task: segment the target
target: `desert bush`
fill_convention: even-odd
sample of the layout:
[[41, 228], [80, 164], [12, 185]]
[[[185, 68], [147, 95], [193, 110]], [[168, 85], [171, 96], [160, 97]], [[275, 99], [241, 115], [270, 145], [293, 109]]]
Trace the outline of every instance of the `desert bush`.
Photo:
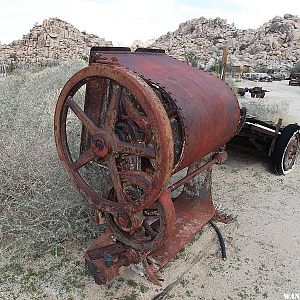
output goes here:
[[9, 77], [4, 82], [0, 82], [0, 109], [1, 127], [0, 150], [0, 227], [1, 253], [16, 255], [38, 254], [55, 248], [67, 240], [75, 238], [81, 241], [95, 236], [98, 230], [91, 219], [89, 207], [74, 189], [65, 174], [58, 159], [55, 146], [53, 130], [53, 119], [56, 101], [59, 93], [68, 78], [78, 70], [85, 66], [86, 62], [80, 60], [67, 62], [57, 67], [47, 68], [39, 72], [24, 71]]
[[[262, 101], [260, 98], [250, 98], [250, 93], [245, 97], [238, 97], [240, 107], [245, 107], [247, 110], [247, 115], [251, 115], [263, 121], [270, 121], [277, 124], [279, 118], [283, 118], [283, 124], [286, 125], [291, 122], [295, 122], [295, 118], [290, 115], [289, 108], [289, 102], [286, 100], [269, 98], [267, 95]], [[226, 82], [235, 92], [237, 95], [237, 91], [240, 84], [235, 81], [232, 77], [226, 77]]]
[[191, 26], [189, 30], [191, 34], [192, 33], [194, 32], [196, 28], [194, 24], [192, 25]]
[[245, 44], [241, 44], [239, 48], [239, 51], [242, 51], [244, 50], [249, 46]]
[[295, 76], [296, 73], [300, 73], [300, 62], [296, 63], [292, 69], [290, 71], [290, 75], [291, 77]]
[[196, 67], [198, 63], [198, 58], [194, 52], [186, 52], [185, 51], [184, 56], [186, 60], [191, 66]]
[[276, 124], [279, 118], [283, 118], [284, 122], [289, 122], [290, 118], [288, 113], [289, 105], [288, 101], [280, 100], [275, 101], [272, 99], [265, 99], [262, 101], [256, 100], [252, 100], [245, 98], [240, 97], [239, 102], [241, 107], [246, 107], [247, 111], [247, 114], [256, 117], [261, 120], [266, 121], [270, 121]]

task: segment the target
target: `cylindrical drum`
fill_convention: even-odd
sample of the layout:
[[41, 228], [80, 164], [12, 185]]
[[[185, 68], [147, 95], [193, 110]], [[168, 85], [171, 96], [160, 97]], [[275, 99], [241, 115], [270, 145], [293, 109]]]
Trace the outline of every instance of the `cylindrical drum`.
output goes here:
[[[56, 107], [55, 118], [55, 135], [57, 148], [60, 159], [75, 186], [87, 201], [97, 209], [114, 214], [119, 221], [127, 226], [125, 215], [131, 215], [152, 205], [166, 187], [172, 174], [192, 164], [225, 144], [234, 135], [239, 123], [239, 107], [236, 96], [227, 84], [213, 75], [188, 65], [167, 55], [160, 50], [139, 49], [132, 53], [129, 48], [110, 48], [92, 47], [89, 66], [79, 71], [70, 78], [61, 91]], [[105, 178], [110, 177], [111, 185], [102, 183], [97, 179], [98, 169], [108, 173]], [[72, 134], [72, 125], [77, 121], [80, 132]], [[72, 151], [73, 142], [81, 135], [80, 145]], [[85, 170], [90, 170], [93, 166], [97, 169], [87, 176]]]
[[[234, 93], [227, 83], [208, 72], [203, 71], [193, 67], [184, 62], [180, 61], [165, 54], [164, 50], [150, 49], [138, 49], [132, 53], [129, 48], [120, 48], [114, 47], [110, 48], [96, 47], [92, 47], [90, 62], [91, 64], [96, 58], [104, 60], [114, 59], [121, 65], [137, 74], [147, 82], [157, 94], [167, 112], [171, 125], [173, 135], [174, 147], [174, 160], [173, 173], [197, 161], [209, 153], [216, 150], [232, 138], [236, 131], [239, 121], [240, 114], [238, 101]], [[89, 103], [86, 107], [94, 107], [92, 97], [85, 98]]]

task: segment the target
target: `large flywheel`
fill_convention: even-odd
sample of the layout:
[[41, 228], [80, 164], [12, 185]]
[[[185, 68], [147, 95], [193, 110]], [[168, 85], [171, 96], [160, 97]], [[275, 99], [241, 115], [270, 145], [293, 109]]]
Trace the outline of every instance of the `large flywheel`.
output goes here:
[[[57, 103], [55, 114], [55, 133], [56, 143], [60, 159], [72, 182], [87, 201], [96, 209], [112, 214], [117, 218], [123, 215], [127, 218], [153, 204], [170, 178], [173, 166], [173, 147], [172, 132], [167, 114], [157, 95], [145, 81], [131, 71], [114, 64], [99, 64], [95, 63], [81, 70], [71, 77], [62, 90]], [[79, 171], [87, 165], [92, 163], [107, 170], [111, 178], [115, 195], [113, 199], [108, 198], [94, 189]], [[76, 101], [76, 93], [85, 86], [97, 81], [102, 83], [102, 92], [97, 95], [100, 108], [98, 114], [100, 118], [95, 122]], [[88, 141], [78, 157], [73, 157], [69, 148], [66, 126], [68, 122], [68, 113], [70, 109], [82, 124], [85, 133]], [[134, 198], [128, 196], [125, 192], [124, 183], [132, 189], [136, 189]], [[144, 182], [145, 178], [149, 179], [147, 185], [140, 186], [136, 183]], [[134, 171], [130, 176], [126, 177], [129, 171]], [[103, 186], [103, 191], [108, 187]]]

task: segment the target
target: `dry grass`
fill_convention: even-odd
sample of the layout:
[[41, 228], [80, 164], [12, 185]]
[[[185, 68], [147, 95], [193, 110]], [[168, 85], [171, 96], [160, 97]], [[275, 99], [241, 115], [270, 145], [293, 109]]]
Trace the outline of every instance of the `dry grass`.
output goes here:
[[256, 117], [261, 120], [266, 121], [271, 121], [275, 123], [277, 123], [278, 119], [283, 117], [285, 121], [287, 121], [291, 118], [288, 114], [289, 107], [289, 103], [286, 101], [282, 100], [278, 101], [278, 100], [274, 101], [273, 99], [264, 99], [262, 102], [259, 98], [259, 100], [250, 100], [245, 98], [239, 97], [239, 101], [241, 108], [242, 106], [247, 108], [247, 113], [252, 116]]
[[263, 100], [259, 98], [250, 98], [250, 94], [245, 94], [248, 96], [242, 97], [238, 96], [237, 92], [238, 88], [241, 84], [230, 77], [226, 78], [226, 82], [230, 85], [237, 95], [240, 107], [246, 107], [248, 115], [255, 117], [263, 121], [270, 121], [276, 124], [279, 118], [283, 118], [284, 121], [287, 125], [289, 122], [293, 122], [293, 118], [289, 115], [289, 105], [288, 101], [276, 98], [277, 99], [273, 98], [273, 95], [267, 95]]
[[80, 242], [97, 235], [98, 230], [91, 220], [89, 207], [74, 189], [65, 174], [58, 159], [55, 146], [53, 132], [53, 118], [56, 101], [60, 90], [69, 77], [86, 64], [82, 61], [70, 61], [58, 67], [50, 68], [35, 73], [28, 71], [19, 73], [12, 76], [0, 83], [0, 108], [1, 128], [0, 151], [0, 250], [4, 257], [16, 256], [39, 255], [50, 250], [54, 251], [66, 241], [75, 238]]

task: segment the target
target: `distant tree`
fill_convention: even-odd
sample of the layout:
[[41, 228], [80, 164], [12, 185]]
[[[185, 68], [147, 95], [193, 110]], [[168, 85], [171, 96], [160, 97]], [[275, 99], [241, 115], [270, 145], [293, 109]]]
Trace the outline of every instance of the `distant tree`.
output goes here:
[[215, 45], [219, 43], [219, 39], [220, 38], [216, 37], [212, 40], [213, 45]]
[[196, 67], [198, 64], [198, 60], [199, 60], [195, 53], [191, 51], [189, 52], [185, 52], [184, 55], [185, 58], [188, 63], [194, 67]]
[[240, 51], [246, 50], [245, 49], [249, 46], [245, 44], [241, 44], [241, 46], [239, 48]]
[[84, 60], [82, 61], [88, 62], [89, 61], [89, 57], [85, 55], [83, 55], [81, 56], [81, 60]]
[[215, 64], [211, 66], [210, 71], [213, 72], [217, 73], [218, 75], [220, 72], [220, 63], [215, 63]]
[[196, 28], [195, 29], [195, 25], [191, 25], [190, 29], [190, 33], [193, 33]]
[[18, 61], [18, 57], [17, 57], [16, 53], [12, 53], [14, 54], [10, 54], [9, 57], [11, 59], [15, 61], [16, 63]]
[[295, 73], [300, 73], [300, 62], [296, 63], [292, 69], [290, 71], [290, 75], [292, 78]]
[[256, 72], [261, 73], [267, 73], [268, 71], [268, 70], [267, 66], [261, 65], [260, 65], [256, 67], [255, 70]]

